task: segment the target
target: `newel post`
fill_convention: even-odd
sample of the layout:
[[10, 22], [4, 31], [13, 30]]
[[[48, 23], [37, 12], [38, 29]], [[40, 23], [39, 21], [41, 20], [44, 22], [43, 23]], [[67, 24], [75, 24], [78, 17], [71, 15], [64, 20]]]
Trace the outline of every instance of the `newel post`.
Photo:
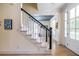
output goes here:
[[49, 39], [49, 48], [51, 51], [52, 47], [52, 28], [50, 26], [50, 30]]

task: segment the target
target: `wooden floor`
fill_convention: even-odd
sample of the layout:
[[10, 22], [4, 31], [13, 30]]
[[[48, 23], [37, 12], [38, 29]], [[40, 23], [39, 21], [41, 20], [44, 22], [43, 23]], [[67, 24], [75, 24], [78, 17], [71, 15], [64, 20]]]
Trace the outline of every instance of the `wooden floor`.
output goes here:
[[59, 45], [55, 42], [53, 42], [53, 47], [52, 45], [53, 49], [52, 47], [52, 53], [51, 51], [52, 56], [77, 56], [77, 54], [76, 54], [64, 46], [63, 45]]
[[[17, 53], [19, 54], [0, 54], [2, 56], [78, 56], [70, 50], [65, 47], [61, 45], [57, 45], [56, 43], [53, 43], [53, 47], [52, 45], [53, 48], [51, 52], [50, 50], [47, 54], [47, 52], [43, 53], [38, 53], [40, 52], [34, 53], [30, 52], [32, 53], [29, 52], [25, 52], [23, 55], [23, 53], [21, 54]], [[1, 52], [0, 51], [0, 53], [1, 53]], [[7, 51], [7, 53], [8, 53], [8, 52]], [[26, 53], [26, 54], [25, 55], [25, 53]]]
[[55, 50], [54, 48], [52, 51], [52, 55], [55, 56], [77, 56], [77, 54], [76, 54], [70, 50], [63, 46], [57, 46]]

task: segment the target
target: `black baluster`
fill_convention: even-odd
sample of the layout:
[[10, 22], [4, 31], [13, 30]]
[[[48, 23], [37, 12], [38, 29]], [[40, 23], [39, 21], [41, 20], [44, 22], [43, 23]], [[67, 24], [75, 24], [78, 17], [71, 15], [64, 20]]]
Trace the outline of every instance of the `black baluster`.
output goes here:
[[47, 41], [47, 28], [46, 30], [46, 43]]

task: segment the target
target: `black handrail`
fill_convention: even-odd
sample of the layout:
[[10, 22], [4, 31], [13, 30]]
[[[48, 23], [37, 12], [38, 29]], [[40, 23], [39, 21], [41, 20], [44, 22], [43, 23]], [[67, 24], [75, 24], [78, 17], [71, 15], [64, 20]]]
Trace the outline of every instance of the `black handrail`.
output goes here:
[[27, 14], [37, 22], [43, 27], [49, 31], [50, 31], [48, 28], [41, 23], [35, 18], [30, 14], [22, 8], [20, 9]]

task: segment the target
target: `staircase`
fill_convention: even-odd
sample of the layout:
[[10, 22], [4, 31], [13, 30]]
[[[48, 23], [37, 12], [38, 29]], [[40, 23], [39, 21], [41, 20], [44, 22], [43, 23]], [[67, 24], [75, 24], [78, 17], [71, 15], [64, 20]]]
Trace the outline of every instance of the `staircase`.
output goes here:
[[33, 44], [37, 47], [39, 51], [50, 51], [52, 48], [52, 28], [49, 28], [49, 29], [41, 23], [30, 14], [27, 12], [22, 8], [21, 9], [21, 17], [22, 15], [21, 20], [21, 33], [25, 36], [29, 36], [30, 38], [31, 39], [27, 39], [31, 42], [33, 43], [31, 44]]

